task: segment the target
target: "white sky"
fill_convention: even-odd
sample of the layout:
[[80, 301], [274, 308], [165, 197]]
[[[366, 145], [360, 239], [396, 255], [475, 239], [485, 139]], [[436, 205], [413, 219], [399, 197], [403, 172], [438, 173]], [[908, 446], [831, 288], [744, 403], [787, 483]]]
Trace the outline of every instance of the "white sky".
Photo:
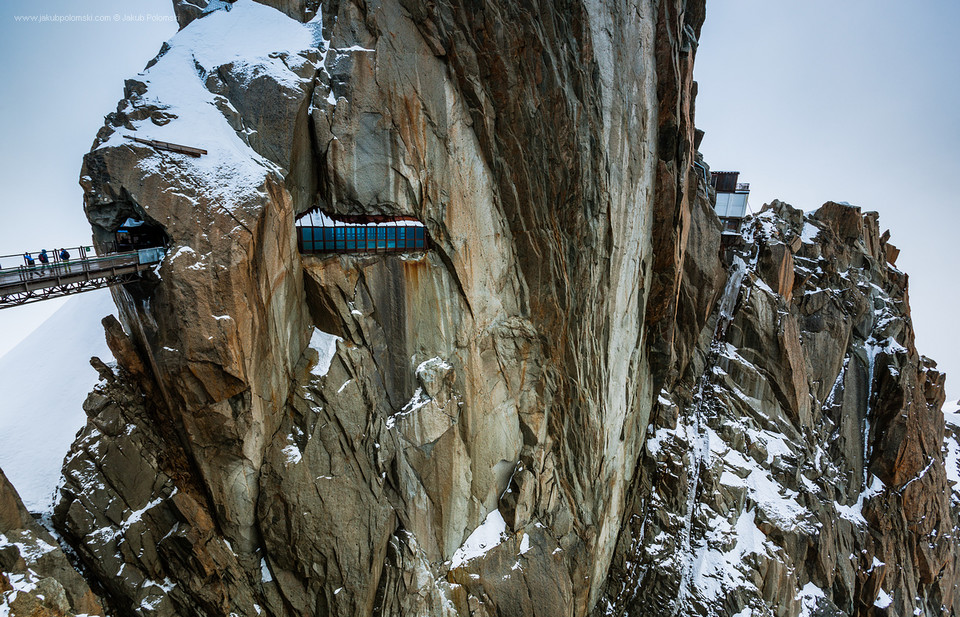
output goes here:
[[[960, 167], [960, 62], [952, 30], [960, 21], [960, 3], [953, 0], [807, 0], [803, 2], [772, 2], [768, 0], [709, 0], [695, 75], [701, 86], [696, 108], [698, 125], [708, 133], [701, 147], [713, 170], [736, 169], [751, 186], [754, 209], [776, 197], [809, 211], [829, 199], [849, 202], [881, 213], [881, 228], [892, 229], [892, 242], [903, 250], [898, 265], [911, 275], [911, 300], [919, 349], [956, 378], [947, 381], [951, 400], [960, 397], [960, 321], [953, 314], [960, 298], [957, 286], [957, 204], [952, 183]], [[4, 224], [0, 228], [0, 255], [90, 241], [77, 180], [81, 162], [103, 120], [121, 98], [123, 79], [135, 75], [176, 30], [170, 0], [4, 0], [0, 7], [0, 199]], [[0, 310], [0, 356], [60, 306], [58, 301]], [[107, 22], [36, 23], [17, 21], [16, 15], [110, 15]]]

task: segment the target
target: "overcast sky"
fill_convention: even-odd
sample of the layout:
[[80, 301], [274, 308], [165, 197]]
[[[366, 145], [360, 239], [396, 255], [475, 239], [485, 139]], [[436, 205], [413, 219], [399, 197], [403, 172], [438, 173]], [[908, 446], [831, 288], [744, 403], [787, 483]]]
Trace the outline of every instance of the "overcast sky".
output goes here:
[[[751, 203], [756, 208], [776, 197], [809, 211], [828, 200], [846, 201], [880, 213], [881, 229], [892, 229], [892, 242], [903, 250], [897, 265], [910, 274], [910, 290], [918, 348], [952, 375], [947, 387], [953, 400], [960, 396], [960, 320], [954, 316], [960, 297], [957, 286], [958, 205], [953, 184], [960, 168], [960, 63], [953, 30], [960, 21], [960, 3], [953, 0], [807, 0], [803, 2], [772, 2], [768, 0], [709, 0], [695, 73], [701, 89], [697, 102], [697, 124], [708, 133], [701, 148], [714, 170], [737, 169], [752, 188]], [[0, 226], [0, 254], [87, 242], [90, 236], [77, 180], [82, 159], [104, 119], [121, 97], [124, 78], [135, 75], [176, 30], [170, 0], [2, 0], [0, 11], [0, 200], [5, 225]], [[0, 355], [6, 351], [60, 304], [48, 302], [0, 311]], [[17, 15], [105, 15], [106, 22], [17, 22]]]

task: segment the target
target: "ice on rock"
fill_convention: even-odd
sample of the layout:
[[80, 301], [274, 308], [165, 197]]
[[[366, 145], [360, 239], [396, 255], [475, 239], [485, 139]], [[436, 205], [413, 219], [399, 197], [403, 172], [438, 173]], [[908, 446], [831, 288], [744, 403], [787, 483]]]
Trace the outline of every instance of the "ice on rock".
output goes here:
[[522, 537], [521, 542], [519, 549], [519, 554], [523, 554], [527, 553], [530, 549], [530, 543], [528, 534], [524, 533]]
[[432, 400], [422, 389], [418, 387], [414, 394], [401, 410], [401, 411], [387, 418], [385, 424], [388, 429], [393, 428], [398, 420], [415, 412], [426, 405]]
[[865, 500], [878, 494], [883, 490], [884, 486], [882, 482], [879, 478], [873, 477], [872, 482], [868, 489], [860, 493], [857, 501], [853, 506], [848, 506], [837, 503], [834, 504], [835, 509], [839, 516], [850, 521], [862, 526], [866, 526], [867, 522], [862, 515], [862, 511]]
[[288, 435], [287, 438], [288, 444], [281, 450], [285, 456], [285, 460], [288, 465], [294, 465], [300, 462], [302, 458], [302, 453], [294, 441], [292, 436]]

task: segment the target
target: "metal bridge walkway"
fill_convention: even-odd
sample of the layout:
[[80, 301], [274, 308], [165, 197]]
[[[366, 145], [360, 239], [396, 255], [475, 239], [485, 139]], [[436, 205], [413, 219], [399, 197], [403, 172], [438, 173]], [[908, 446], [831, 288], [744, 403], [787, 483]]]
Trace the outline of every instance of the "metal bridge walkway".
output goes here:
[[[55, 250], [50, 253], [51, 263], [0, 268], [0, 309], [64, 296], [138, 280], [142, 272], [151, 268], [163, 258], [164, 248], [153, 248], [109, 253], [99, 256], [92, 253], [92, 246], [69, 249], [75, 257], [69, 260], [61, 260]], [[0, 267], [13, 260], [25, 261], [23, 255], [0, 256]], [[30, 253], [36, 259], [38, 253]]]

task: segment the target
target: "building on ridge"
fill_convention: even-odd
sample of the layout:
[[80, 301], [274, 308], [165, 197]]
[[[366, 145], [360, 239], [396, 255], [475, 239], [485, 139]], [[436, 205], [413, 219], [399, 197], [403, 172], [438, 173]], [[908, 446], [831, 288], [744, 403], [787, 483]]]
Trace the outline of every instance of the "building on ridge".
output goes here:
[[738, 183], [739, 171], [718, 171], [711, 173], [711, 184], [716, 190], [716, 201], [715, 210], [723, 225], [723, 235], [734, 235], [739, 234], [740, 225], [747, 212], [749, 191], [749, 183]]

